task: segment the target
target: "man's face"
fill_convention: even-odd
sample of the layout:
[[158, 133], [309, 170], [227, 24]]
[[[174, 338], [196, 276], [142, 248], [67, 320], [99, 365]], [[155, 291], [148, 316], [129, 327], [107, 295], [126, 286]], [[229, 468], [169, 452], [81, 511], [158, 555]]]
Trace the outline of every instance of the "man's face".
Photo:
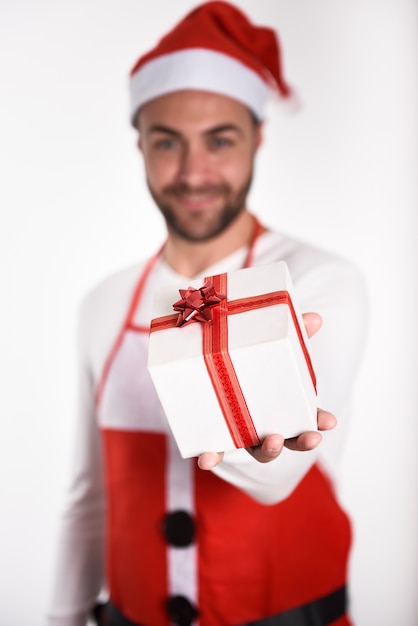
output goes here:
[[139, 145], [144, 157], [148, 186], [155, 201], [166, 221], [169, 232], [189, 241], [203, 241], [211, 239], [224, 230], [245, 207], [246, 198], [251, 182], [254, 155], [261, 141], [261, 128], [254, 121], [248, 109], [237, 101], [221, 95], [192, 90], [175, 92], [158, 98], [144, 105], [138, 116]]

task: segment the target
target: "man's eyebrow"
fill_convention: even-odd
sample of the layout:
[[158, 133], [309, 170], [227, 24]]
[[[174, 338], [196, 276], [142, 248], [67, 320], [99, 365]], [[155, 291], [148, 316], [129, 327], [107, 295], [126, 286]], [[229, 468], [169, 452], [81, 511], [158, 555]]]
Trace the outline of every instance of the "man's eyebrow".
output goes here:
[[180, 133], [172, 128], [161, 125], [153, 125], [146, 130], [147, 134], [153, 133], [154, 132], [168, 134], [176, 137], [180, 135]]
[[[208, 129], [204, 131], [204, 135], [209, 136], [225, 132], [235, 132], [236, 134], [243, 135], [243, 132], [241, 128], [235, 124], [231, 123], [226, 123]], [[170, 135], [174, 137], [178, 137], [182, 134], [180, 132], [170, 127], [158, 124], [156, 124], [149, 127], [146, 131], [147, 134], [157, 133], [161, 133]]]
[[211, 135], [220, 133], [225, 132], [234, 132], [238, 134], [242, 135], [243, 133], [242, 129], [238, 126], [232, 123], [227, 123], [209, 129], [204, 133], [207, 135]]

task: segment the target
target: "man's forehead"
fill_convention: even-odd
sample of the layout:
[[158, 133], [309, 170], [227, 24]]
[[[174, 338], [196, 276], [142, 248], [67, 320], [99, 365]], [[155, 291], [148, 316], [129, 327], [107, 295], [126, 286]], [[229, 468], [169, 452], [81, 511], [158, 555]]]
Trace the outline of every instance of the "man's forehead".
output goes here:
[[246, 106], [234, 99], [217, 93], [198, 90], [180, 90], [156, 98], [144, 104], [139, 111], [137, 118], [137, 126], [145, 124], [148, 126], [157, 125], [173, 128], [180, 125], [199, 125], [208, 129], [218, 126], [227, 125], [238, 127], [253, 117], [251, 112]]

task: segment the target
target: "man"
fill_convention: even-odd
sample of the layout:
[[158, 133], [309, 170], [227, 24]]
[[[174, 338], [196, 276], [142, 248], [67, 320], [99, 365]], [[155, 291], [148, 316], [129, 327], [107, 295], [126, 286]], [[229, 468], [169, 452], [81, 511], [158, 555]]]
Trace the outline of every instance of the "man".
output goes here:
[[[337, 414], [343, 426], [363, 337], [363, 285], [355, 270], [342, 259], [265, 229], [248, 210], [247, 203], [255, 156], [261, 143], [263, 104], [272, 90], [285, 99], [292, 95], [282, 76], [277, 38], [270, 29], [256, 27], [238, 10], [225, 2], [209, 2], [194, 10], [134, 66], [131, 78], [132, 118], [144, 160], [149, 190], [167, 225], [167, 241], [154, 258], [108, 278], [87, 297], [83, 305], [80, 324], [81, 390], [77, 456], [70, 502], [64, 520], [55, 592], [50, 613], [50, 625], [84, 626], [103, 585], [108, 589], [111, 602], [94, 610], [98, 624], [156, 626], [322, 625], [348, 626], [346, 582], [351, 526], [337, 500], [330, 480], [343, 438], [341, 425], [322, 444], [320, 431], [334, 429], [334, 414], [318, 410], [318, 430], [285, 442], [280, 433], [272, 433], [255, 449], [203, 453], [198, 459], [181, 459], [146, 369], [147, 345], [153, 294], [157, 285], [175, 284], [247, 266], [285, 260], [290, 268], [301, 310], [320, 312], [324, 325], [310, 344], [318, 379], [320, 403]], [[312, 312], [304, 317], [309, 335], [316, 333], [322, 321]]]

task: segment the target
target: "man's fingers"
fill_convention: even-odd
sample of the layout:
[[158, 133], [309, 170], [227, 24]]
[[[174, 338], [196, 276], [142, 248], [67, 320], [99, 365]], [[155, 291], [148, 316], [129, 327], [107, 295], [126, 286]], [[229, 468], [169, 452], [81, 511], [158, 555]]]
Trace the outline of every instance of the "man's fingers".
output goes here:
[[317, 414], [317, 418], [318, 430], [323, 431], [332, 430], [337, 424], [337, 420], [335, 416], [331, 413], [322, 409], [318, 409]]
[[313, 312], [309, 312], [302, 315], [303, 320], [308, 336], [309, 337], [313, 336], [320, 328], [322, 325], [322, 317], [318, 314]]
[[[295, 438], [284, 439], [282, 435], [278, 434], [272, 434], [267, 436], [264, 440], [261, 445], [246, 449], [259, 463], [267, 463], [278, 457], [282, 451], [283, 447], [296, 451], [308, 451], [317, 447], [323, 438], [319, 431], [325, 431], [333, 429], [338, 421], [332, 413], [318, 408], [317, 419], [318, 431], [311, 431], [305, 432]], [[211, 470], [223, 460], [224, 452], [207, 452], [200, 455], [198, 459], [198, 466], [203, 470]]]
[[[307, 451], [316, 448], [322, 440], [322, 436], [320, 432], [314, 431], [309, 431], [303, 433], [297, 437], [286, 439], [284, 444], [287, 449], [298, 451]], [[332, 413], [318, 408], [317, 415], [318, 431], [324, 431], [331, 430], [336, 426], [337, 422], [336, 418]]]
[[253, 447], [251, 448], [247, 448], [248, 452], [260, 463], [265, 463], [269, 462], [273, 460], [279, 456], [283, 448], [284, 444], [284, 439], [282, 435], [278, 434], [271, 434], [273, 435], [268, 435], [260, 446]]
[[214, 452], [207, 452], [200, 455], [198, 459], [198, 465], [201, 469], [206, 470], [211, 470], [219, 463], [223, 460], [224, 453], [222, 452], [218, 453]]
[[296, 451], [308, 451], [313, 449], [317, 447], [322, 440], [322, 436], [319, 432], [315, 431], [309, 431], [303, 433], [297, 437], [286, 439], [284, 444], [286, 448]]

